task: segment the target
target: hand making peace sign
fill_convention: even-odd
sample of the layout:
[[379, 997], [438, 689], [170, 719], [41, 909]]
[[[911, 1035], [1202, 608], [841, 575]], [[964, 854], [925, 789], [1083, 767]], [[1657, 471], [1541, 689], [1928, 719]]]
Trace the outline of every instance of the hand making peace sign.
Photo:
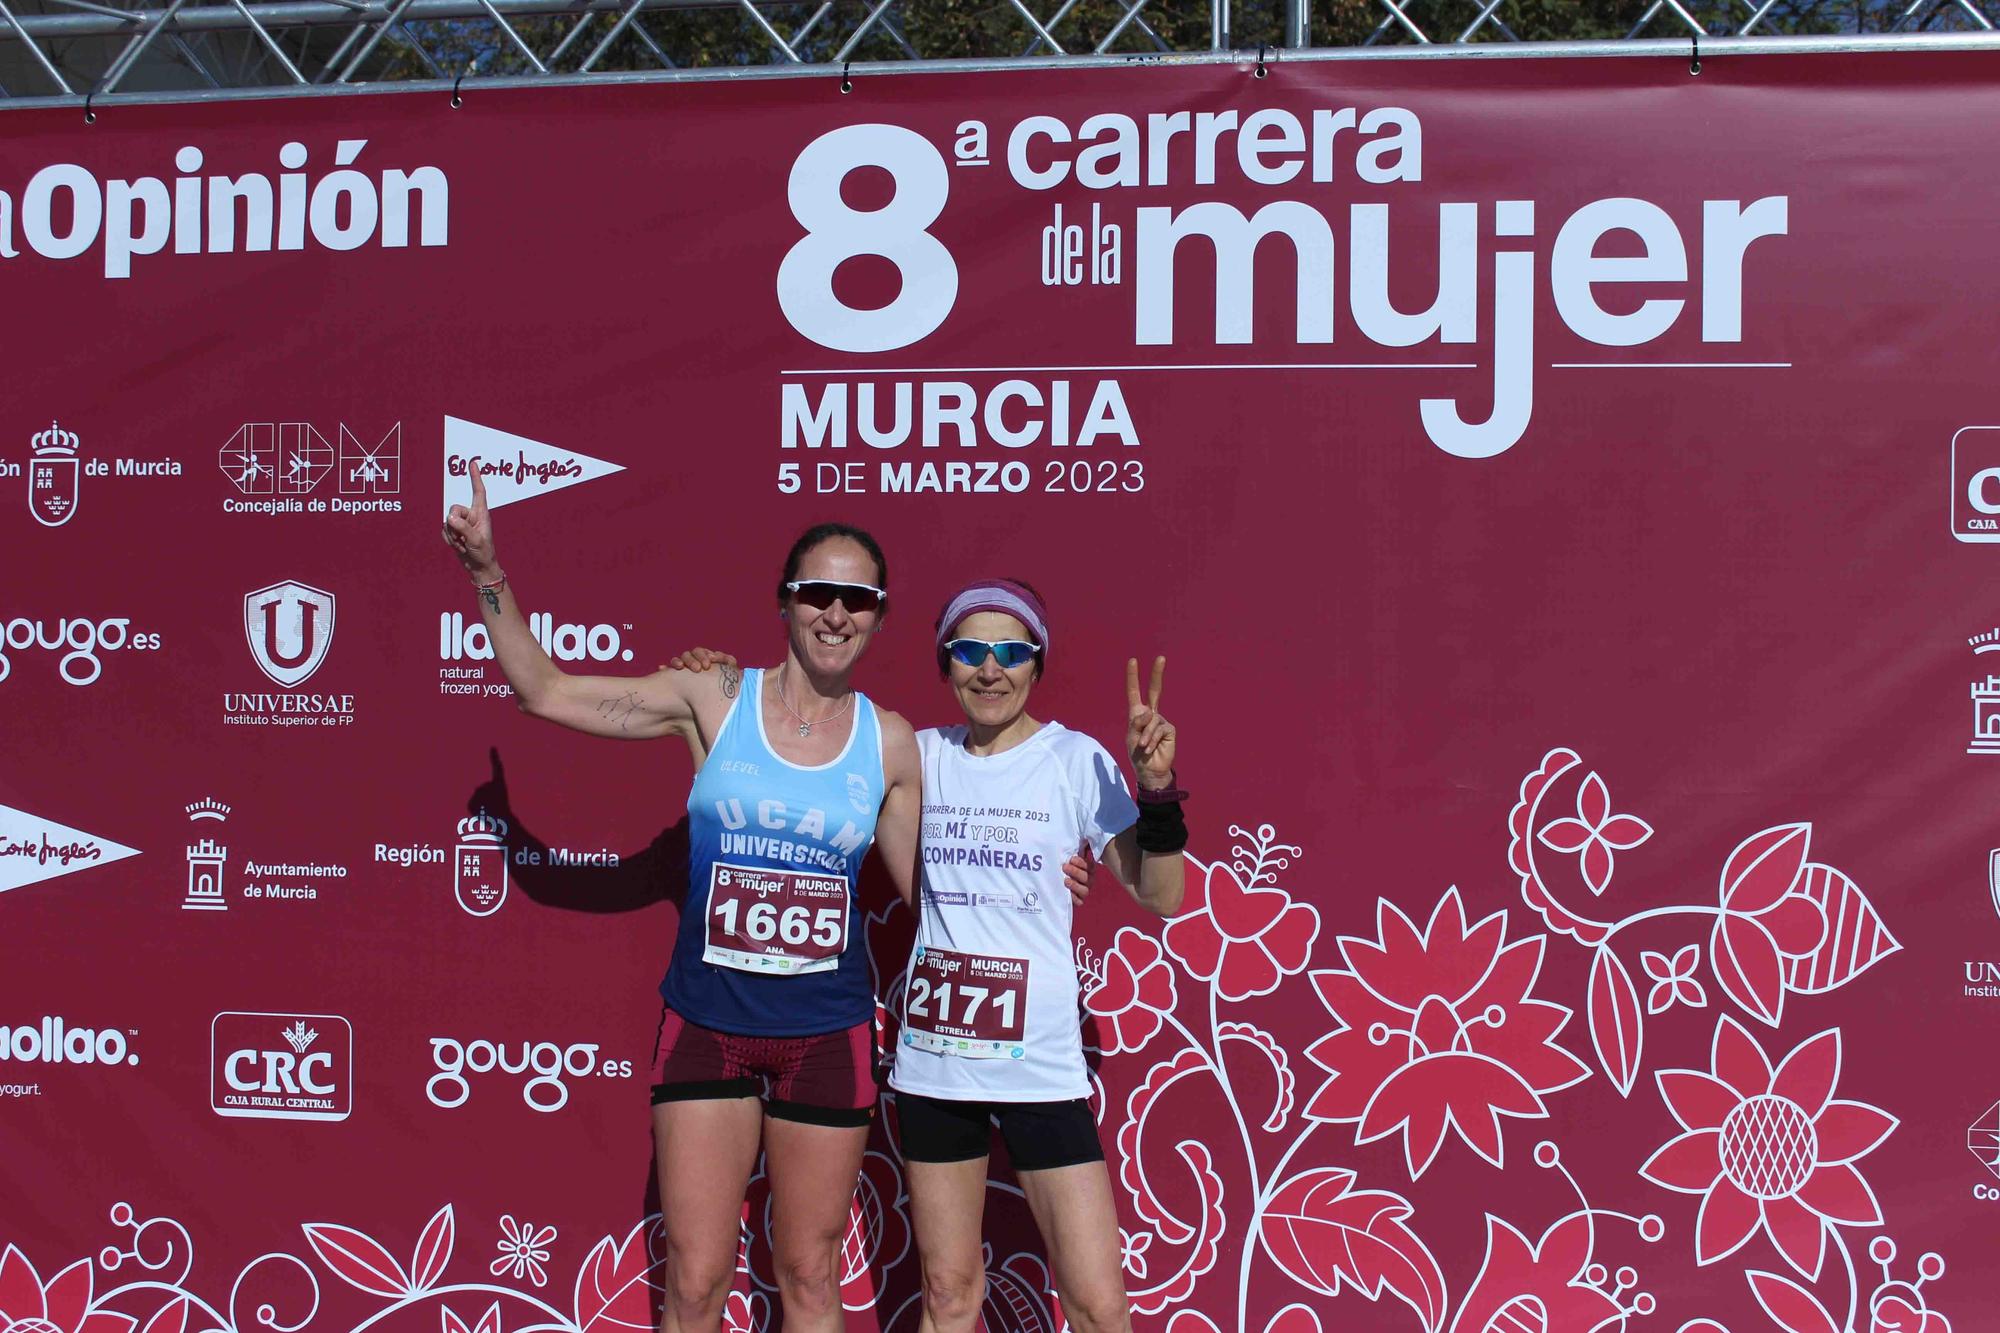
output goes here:
[[1154, 659], [1149, 689], [1143, 699], [1140, 691], [1138, 659], [1128, 659], [1126, 678], [1128, 710], [1127, 744], [1139, 786], [1157, 790], [1172, 786], [1175, 755], [1175, 729], [1159, 711], [1166, 658], [1162, 656]]
[[469, 459], [468, 469], [472, 487], [473, 506], [453, 505], [446, 516], [442, 535], [476, 583], [489, 582], [499, 574], [487, 497], [480, 470], [479, 458]]

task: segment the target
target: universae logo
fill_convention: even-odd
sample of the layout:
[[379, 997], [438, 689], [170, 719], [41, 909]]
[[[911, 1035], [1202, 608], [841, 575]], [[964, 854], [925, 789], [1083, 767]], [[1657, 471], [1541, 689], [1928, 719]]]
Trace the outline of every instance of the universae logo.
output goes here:
[[292, 579], [244, 595], [244, 627], [251, 654], [264, 674], [281, 687], [294, 687], [311, 677], [325, 660], [335, 628], [335, 595]]

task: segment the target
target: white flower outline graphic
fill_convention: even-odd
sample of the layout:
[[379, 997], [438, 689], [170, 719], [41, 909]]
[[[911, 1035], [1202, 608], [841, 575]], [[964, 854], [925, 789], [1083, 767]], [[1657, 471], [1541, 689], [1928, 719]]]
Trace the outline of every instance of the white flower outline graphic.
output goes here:
[[1614, 852], [1635, 848], [1650, 838], [1654, 831], [1648, 822], [1633, 815], [1612, 812], [1606, 786], [1594, 770], [1586, 778], [1577, 793], [1577, 816], [1560, 818], [1541, 828], [1538, 837], [1543, 844], [1561, 853], [1580, 854], [1580, 871], [1593, 896], [1601, 896], [1609, 885], [1615, 866]]
[[500, 1256], [490, 1264], [489, 1271], [494, 1277], [508, 1276], [518, 1279], [525, 1274], [534, 1286], [542, 1287], [547, 1285], [547, 1274], [542, 1265], [550, 1259], [550, 1252], [547, 1248], [557, 1237], [557, 1229], [551, 1226], [537, 1230], [531, 1223], [519, 1223], [510, 1215], [503, 1215], [499, 1221], [504, 1236], [496, 1245]]

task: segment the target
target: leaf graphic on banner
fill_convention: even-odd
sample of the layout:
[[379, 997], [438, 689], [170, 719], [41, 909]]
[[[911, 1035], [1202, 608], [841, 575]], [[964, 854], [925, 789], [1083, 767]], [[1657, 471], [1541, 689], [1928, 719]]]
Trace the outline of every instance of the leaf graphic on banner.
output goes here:
[[575, 1316], [578, 1333], [587, 1333], [594, 1328], [630, 1328], [650, 1331], [654, 1327], [645, 1277], [651, 1260], [644, 1246], [634, 1243], [645, 1224], [641, 1223], [619, 1244], [610, 1235], [602, 1238], [579, 1268], [574, 1291]]
[[191, 1306], [191, 1299], [184, 1297], [169, 1302], [151, 1317], [144, 1327], [143, 1333], [185, 1333]]
[[1840, 1333], [1840, 1326], [1812, 1293], [1786, 1277], [1771, 1272], [1753, 1271], [1746, 1275], [1754, 1293], [1767, 1314], [1787, 1333]]
[[1387, 1289], [1417, 1312], [1428, 1333], [1437, 1333], [1446, 1315], [1447, 1293], [1442, 1271], [1424, 1243], [1403, 1224], [1412, 1207], [1397, 1195], [1380, 1191], [1350, 1191], [1356, 1173], [1338, 1168], [1320, 1168], [1297, 1175], [1280, 1186], [1262, 1214], [1258, 1236], [1267, 1253], [1283, 1271], [1310, 1289], [1328, 1297], [1338, 1295], [1343, 1279], [1374, 1301]]
[[1800, 895], [1817, 906], [1827, 926], [1816, 950], [1789, 962], [1788, 986], [1798, 993], [1819, 994], [1833, 990], [1902, 947], [1883, 924], [1869, 900], [1850, 878], [1830, 865], [1808, 864]]
[[1771, 1026], [1776, 1026], [1782, 1013], [1785, 984], [1784, 961], [1770, 932], [1758, 921], [1726, 911], [1719, 916], [1710, 940], [1711, 963], [1724, 992], [1747, 1012]]
[[446, 1204], [433, 1217], [426, 1226], [417, 1243], [410, 1270], [415, 1275], [412, 1290], [416, 1292], [428, 1291], [439, 1280], [451, 1256], [455, 1237], [453, 1205]]
[[362, 1232], [333, 1223], [311, 1223], [302, 1228], [314, 1250], [329, 1269], [349, 1284], [373, 1294], [399, 1298], [412, 1292], [411, 1284], [397, 1260], [380, 1244]]
[[1629, 1094], [1640, 1070], [1644, 1018], [1633, 981], [1624, 964], [1609, 947], [1599, 946], [1593, 963], [1588, 992], [1588, 1017], [1592, 1040], [1602, 1068], [1623, 1097]]
[[1721, 901], [1725, 909], [1753, 915], [1774, 906], [1788, 892], [1805, 866], [1811, 828], [1806, 822], [1770, 827], [1744, 840], [1730, 855], [1722, 873]]

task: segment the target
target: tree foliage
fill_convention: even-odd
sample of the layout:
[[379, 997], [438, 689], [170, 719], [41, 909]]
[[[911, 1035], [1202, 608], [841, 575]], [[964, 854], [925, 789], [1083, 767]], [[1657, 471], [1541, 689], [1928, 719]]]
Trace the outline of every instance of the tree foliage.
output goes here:
[[[1489, 20], [1476, 23], [1485, 5], [1476, 0], [1309, 0], [1309, 45], [1325, 47], [1418, 42], [1413, 26], [1430, 42], [1467, 41], [1584, 41], [1641, 36], [1686, 37], [1691, 29], [1671, 4], [1642, 0], [1502, 0]], [[874, 0], [835, 0], [828, 4], [761, 5], [758, 11], [804, 61], [990, 58], [1050, 53], [1012, 0], [890, 0], [884, 14], [858, 41], [849, 41], [875, 9]], [[691, 0], [681, 6], [644, 10], [597, 57], [592, 69], [607, 71], [785, 63], [785, 57], [738, 0]], [[1208, 49], [1215, 40], [1210, 0], [1146, 0], [1130, 15], [1125, 0], [1018, 0], [1049, 28], [1065, 54], [1090, 53], [1103, 43], [1111, 54]], [[528, 63], [490, 20], [416, 23], [411, 31], [448, 75], [473, 67], [483, 74], [532, 72]], [[1885, 31], [1907, 8], [1901, 0], [1780, 0], [1759, 19], [1756, 31], [1770, 35]], [[612, 31], [615, 15], [516, 18], [514, 28], [544, 60], [580, 22], [585, 30], [571, 38], [559, 67], [574, 70]], [[1231, 0], [1224, 46], [1245, 50], [1284, 44], [1285, 0]], [[1708, 36], [1735, 32], [1757, 9], [1747, 0], [1680, 0]], [[375, 78], [422, 77], [430, 71], [409, 47], [385, 44]], [[1952, 6], [1939, 6], [1914, 27], [1952, 26]]]

